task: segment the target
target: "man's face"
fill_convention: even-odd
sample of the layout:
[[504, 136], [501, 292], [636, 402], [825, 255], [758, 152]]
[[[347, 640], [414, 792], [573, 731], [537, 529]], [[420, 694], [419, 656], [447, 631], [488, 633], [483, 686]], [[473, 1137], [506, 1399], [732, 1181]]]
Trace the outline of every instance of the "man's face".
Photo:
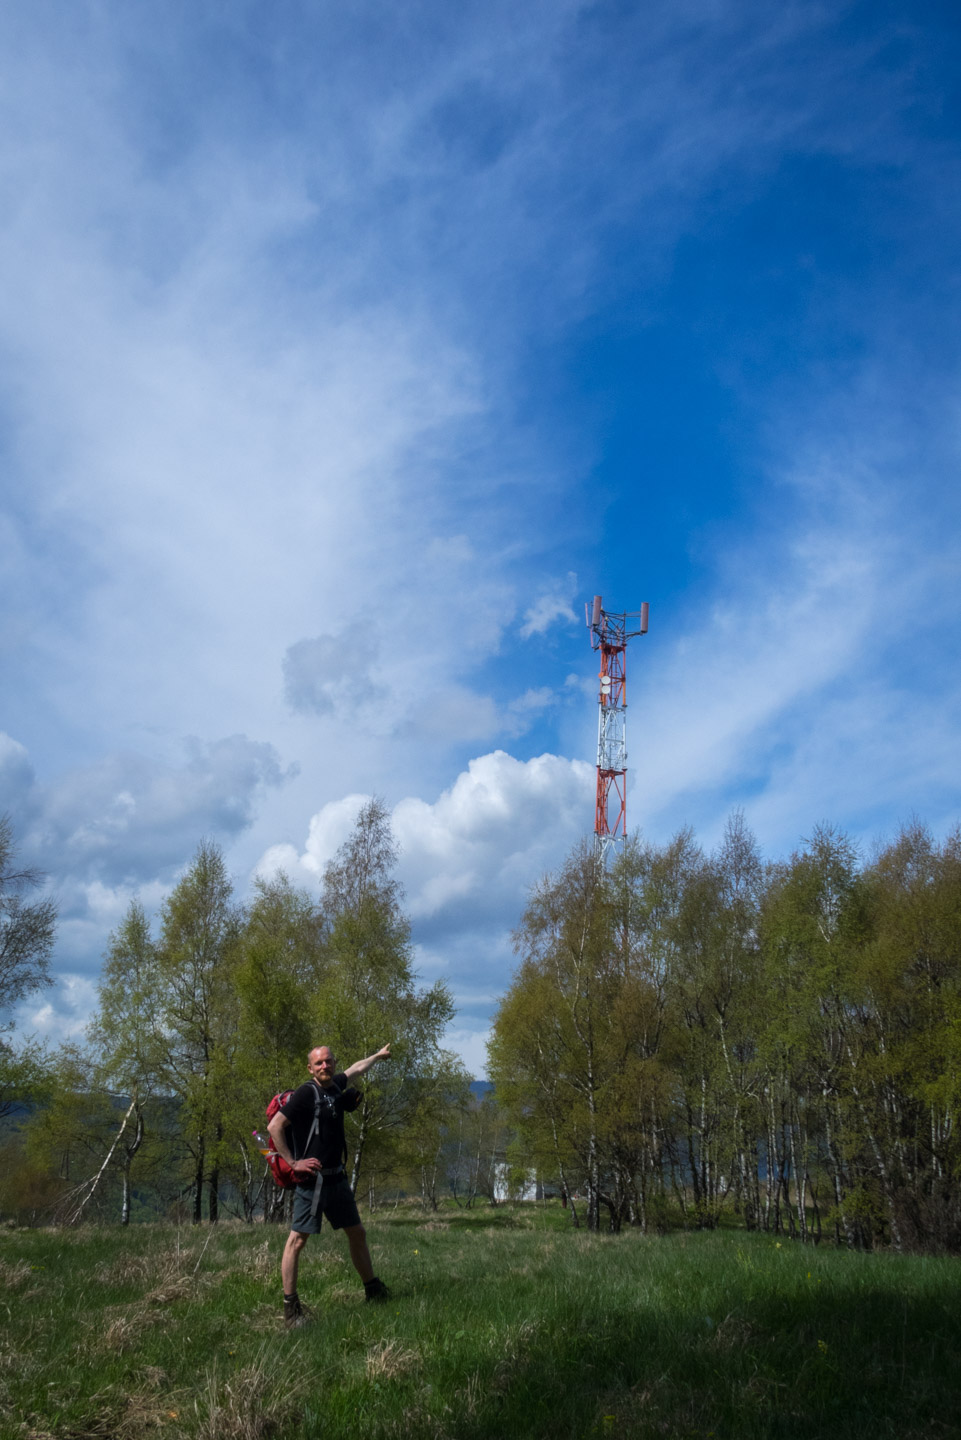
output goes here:
[[308, 1055], [308, 1068], [312, 1076], [324, 1089], [331, 1086], [336, 1069], [336, 1060], [329, 1047], [318, 1047]]

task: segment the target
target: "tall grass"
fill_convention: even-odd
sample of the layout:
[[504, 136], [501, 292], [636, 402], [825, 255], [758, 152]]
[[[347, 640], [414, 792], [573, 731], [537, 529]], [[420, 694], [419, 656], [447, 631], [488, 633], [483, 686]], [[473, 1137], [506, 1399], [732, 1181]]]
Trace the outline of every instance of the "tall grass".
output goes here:
[[314, 1325], [291, 1334], [282, 1330], [278, 1266], [284, 1235], [261, 1226], [191, 1230], [166, 1226], [0, 1233], [0, 1432], [13, 1440], [202, 1436], [202, 1440], [322, 1440], [517, 1437], [808, 1437], [961, 1436], [961, 1273], [956, 1260], [816, 1251], [743, 1234], [593, 1237], [563, 1228], [559, 1210], [531, 1206], [480, 1212], [446, 1211], [431, 1220], [409, 1213], [372, 1217], [369, 1232], [377, 1266], [396, 1297], [384, 1306], [366, 1305], [340, 1235], [311, 1240], [301, 1266], [301, 1296], [317, 1312]]

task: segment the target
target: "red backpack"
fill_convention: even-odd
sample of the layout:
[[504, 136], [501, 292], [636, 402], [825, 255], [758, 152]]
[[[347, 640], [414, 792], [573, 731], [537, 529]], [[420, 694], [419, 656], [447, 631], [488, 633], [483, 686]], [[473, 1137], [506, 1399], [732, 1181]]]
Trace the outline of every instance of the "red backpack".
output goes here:
[[[283, 1189], [293, 1188], [299, 1183], [289, 1163], [277, 1150], [272, 1136], [268, 1129], [264, 1154], [276, 1184]], [[288, 1089], [273, 1096], [266, 1107], [268, 1124], [282, 1106], [286, 1105], [293, 1091]], [[349, 1111], [355, 1109], [361, 1100], [361, 1094], [353, 1088], [343, 1089], [337, 1086], [337, 1094], [343, 1097], [344, 1107]], [[314, 1082], [315, 1104], [313, 1124], [304, 1147], [306, 1152], [319, 1126], [320, 1110], [320, 1089]], [[264, 1143], [258, 1132], [254, 1132], [257, 1139]]]
[[[266, 1139], [267, 1149], [263, 1152], [267, 1161], [276, 1184], [283, 1189], [293, 1188], [297, 1183], [296, 1177], [288, 1161], [277, 1152], [273, 1137], [268, 1130]], [[269, 1123], [281, 1107], [286, 1104], [293, 1092], [292, 1089], [273, 1095], [266, 1108], [266, 1117]], [[317, 1124], [319, 1113], [319, 1099], [314, 1123]]]

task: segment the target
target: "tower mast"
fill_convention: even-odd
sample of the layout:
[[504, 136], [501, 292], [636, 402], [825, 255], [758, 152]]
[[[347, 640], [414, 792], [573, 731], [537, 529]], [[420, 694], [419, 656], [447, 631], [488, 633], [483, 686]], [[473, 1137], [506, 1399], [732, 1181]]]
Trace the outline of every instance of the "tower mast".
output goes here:
[[638, 612], [613, 613], [603, 610], [601, 596], [595, 595], [591, 611], [584, 610], [592, 649], [600, 654], [597, 777], [594, 833], [596, 854], [605, 864], [618, 841], [626, 837], [626, 785], [627, 763], [626, 735], [626, 654], [628, 641], [638, 635], [647, 634], [649, 605], [645, 601]]

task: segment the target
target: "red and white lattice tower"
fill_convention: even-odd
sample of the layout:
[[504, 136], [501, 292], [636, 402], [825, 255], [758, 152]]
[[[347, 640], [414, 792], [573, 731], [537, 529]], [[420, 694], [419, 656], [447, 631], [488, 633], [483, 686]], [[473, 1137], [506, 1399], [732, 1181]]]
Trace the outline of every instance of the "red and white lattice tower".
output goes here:
[[596, 853], [605, 863], [616, 843], [626, 837], [626, 786], [627, 764], [626, 733], [626, 653], [628, 641], [635, 636], [647, 633], [649, 608], [646, 601], [638, 612], [612, 613], [602, 609], [602, 596], [594, 596], [592, 610], [586, 616], [592, 648], [600, 654], [597, 780], [594, 832]]

